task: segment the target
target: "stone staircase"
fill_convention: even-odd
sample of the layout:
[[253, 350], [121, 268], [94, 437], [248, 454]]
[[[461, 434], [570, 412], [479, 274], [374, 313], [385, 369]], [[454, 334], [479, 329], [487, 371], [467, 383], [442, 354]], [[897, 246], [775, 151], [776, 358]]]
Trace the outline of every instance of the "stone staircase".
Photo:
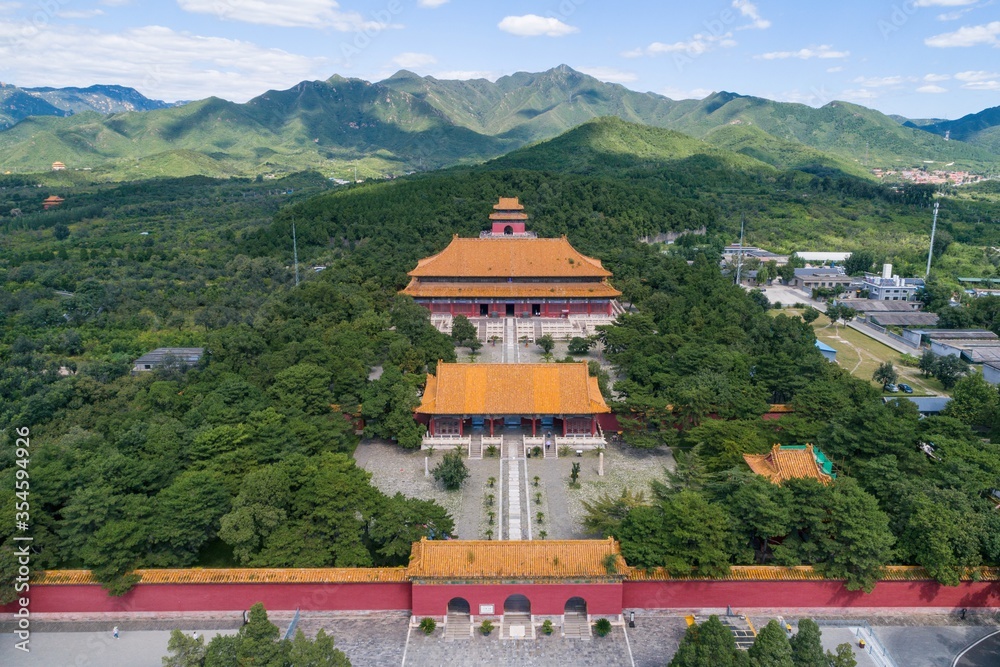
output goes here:
[[469, 614], [452, 612], [447, 615], [447, 622], [445, 628], [444, 638], [448, 641], [463, 639], [468, 640], [472, 635], [472, 626]]
[[503, 617], [502, 626], [501, 638], [506, 639], [511, 638], [522, 639], [535, 639], [535, 630], [530, 613], [510, 612], [505, 612]]
[[564, 615], [563, 632], [563, 637], [574, 639], [590, 640], [592, 636], [590, 623], [586, 614], [568, 613]]
[[468, 455], [468, 459], [483, 459], [483, 451], [482, 436], [479, 434], [473, 434], [470, 439]]

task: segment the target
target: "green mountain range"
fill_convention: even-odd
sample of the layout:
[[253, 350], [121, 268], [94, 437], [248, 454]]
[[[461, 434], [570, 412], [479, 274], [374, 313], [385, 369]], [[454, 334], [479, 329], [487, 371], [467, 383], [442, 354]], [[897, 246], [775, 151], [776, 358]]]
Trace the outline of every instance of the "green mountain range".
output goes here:
[[1000, 105], [954, 120], [934, 120], [926, 122], [907, 121], [902, 124], [942, 136], [947, 136], [952, 139], [975, 144], [988, 149], [996, 153], [1000, 153]]
[[57, 159], [72, 168], [89, 168], [112, 179], [197, 174], [220, 176], [280, 173], [308, 168], [342, 179], [400, 174], [486, 160], [528, 144], [549, 139], [594, 118], [611, 116], [635, 123], [679, 131], [718, 147], [781, 168], [816, 170], [831, 169], [861, 175], [873, 167], [916, 167], [939, 162], [979, 171], [995, 170], [1000, 159], [990, 127], [967, 133], [968, 141], [952, 134], [950, 142], [927, 127], [911, 127], [871, 109], [844, 102], [831, 102], [819, 109], [720, 91], [702, 100], [675, 101], [655, 93], [638, 93], [561, 66], [541, 73], [519, 73], [496, 80], [448, 81], [402, 71], [379, 83], [339, 77], [301, 83], [285, 91], [269, 91], [241, 105], [213, 97], [176, 107], [106, 114], [85, 111], [66, 118], [48, 112], [49, 97], [11, 90], [22, 103], [35, 105], [36, 111], [0, 134], [0, 171], [42, 171]]
[[48, 87], [30, 88], [20, 88], [13, 85], [0, 83], [0, 129], [5, 129], [30, 116], [66, 116], [85, 111], [93, 111], [103, 114], [118, 113], [128, 111], [145, 111], [170, 107], [177, 105], [147, 98], [133, 88], [114, 85], [95, 85], [84, 88], [73, 87], [59, 88]]

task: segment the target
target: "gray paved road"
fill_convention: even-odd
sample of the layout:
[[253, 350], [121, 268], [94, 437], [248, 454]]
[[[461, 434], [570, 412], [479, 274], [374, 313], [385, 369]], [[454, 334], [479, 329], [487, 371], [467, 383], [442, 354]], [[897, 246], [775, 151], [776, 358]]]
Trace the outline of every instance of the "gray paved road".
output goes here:
[[964, 653], [956, 664], [956, 667], [995, 667], [1000, 664], [1000, 633], [996, 633], [971, 647]]
[[[113, 639], [110, 630], [102, 632], [54, 632], [32, 633], [28, 653], [15, 649], [12, 635], [6, 635], [0, 645], [0, 665], [7, 667], [162, 667], [161, 659], [166, 653], [170, 632], [160, 631], [121, 632], [118, 639]], [[202, 633], [208, 641], [221, 631], [208, 630]], [[220, 632], [234, 635], [235, 630]]]
[[[874, 631], [884, 644], [889, 652], [901, 667], [951, 667], [952, 662], [961, 651], [975, 641], [995, 631], [996, 627], [972, 626], [907, 627], [881, 627], [875, 626]], [[967, 667], [996, 667], [1000, 662], [992, 663], [972, 663]]]

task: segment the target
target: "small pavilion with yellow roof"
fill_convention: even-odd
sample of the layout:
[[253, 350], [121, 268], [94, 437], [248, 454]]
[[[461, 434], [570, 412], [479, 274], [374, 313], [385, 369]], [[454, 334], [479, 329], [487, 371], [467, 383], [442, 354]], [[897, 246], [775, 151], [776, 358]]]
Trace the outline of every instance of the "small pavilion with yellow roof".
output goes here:
[[595, 436], [599, 431], [598, 416], [611, 412], [601, 393], [597, 378], [589, 376], [587, 362], [568, 363], [499, 364], [495, 363], [439, 363], [435, 375], [429, 373], [421, 404], [414, 410], [417, 420], [427, 425], [430, 437], [464, 436], [475, 425], [492, 436], [498, 428], [511, 427], [522, 428], [533, 436], [539, 435], [540, 430], [551, 431], [563, 436]]
[[793, 478], [812, 478], [829, 485], [835, 478], [832, 463], [820, 450], [814, 448], [813, 444], [784, 446], [775, 444], [770, 452], [763, 454], [743, 454], [744, 459], [754, 473], [765, 477], [776, 485]]
[[613, 315], [613, 300], [622, 294], [608, 283], [611, 273], [596, 259], [584, 255], [571, 246], [566, 238], [540, 238], [526, 229], [527, 216], [517, 198], [500, 198], [490, 217], [492, 227], [477, 238], [460, 238], [456, 235], [448, 246], [438, 254], [421, 260], [409, 274], [411, 280], [403, 292], [435, 314], [472, 317], [566, 317], [570, 315]]

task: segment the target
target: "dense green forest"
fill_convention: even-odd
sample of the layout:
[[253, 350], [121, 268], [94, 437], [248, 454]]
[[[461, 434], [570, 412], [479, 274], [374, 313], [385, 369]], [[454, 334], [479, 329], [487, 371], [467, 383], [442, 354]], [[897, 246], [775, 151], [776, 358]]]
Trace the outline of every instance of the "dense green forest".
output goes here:
[[[208, 565], [295, 566], [401, 564], [428, 524], [447, 533], [452, 521], [438, 505], [380, 494], [349, 458], [358, 440], [352, 422], [360, 412], [368, 434], [415, 446], [423, 429], [410, 418], [420, 384], [438, 359], [454, 360], [453, 343], [430, 326], [425, 310], [396, 294], [418, 259], [441, 250], [453, 234], [475, 235], [499, 196], [520, 196], [541, 236], [565, 234], [581, 251], [602, 259], [637, 312], [603, 334], [620, 376], [616, 403], [635, 446], [670, 444], [683, 454], [678, 474], [655, 489], [655, 503], [635, 508], [607, 531], [621, 539], [630, 564], [714, 575], [735, 562], [815, 563], [854, 586], [869, 587], [885, 562], [925, 564], [939, 580], [954, 584], [958, 566], [998, 562], [1000, 526], [984, 495], [998, 484], [999, 452], [980, 436], [981, 410], [922, 420], [904, 407], [884, 406], [870, 387], [825, 362], [813, 346], [813, 331], [796, 317], [769, 316], [757, 298], [732, 286], [718, 270], [719, 249], [733, 238], [741, 210], [758, 223], [749, 240], [817, 246], [829, 233], [847, 250], [867, 242], [903, 266], [920, 262], [920, 251], [895, 242], [921, 236], [932, 192], [919, 188], [894, 191], [838, 172], [782, 171], [746, 156], [690, 149], [692, 140], [615, 121], [598, 121], [562, 138], [482, 166], [331, 190], [318, 174], [301, 174], [278, 181], [159, 180], [112, 186], [12, 177], [0, 184], [0, 286], [0, 428], [9, 441], [14, 427], [31, 427], [32, 519], [36, 568], [90, 567], [112, 591], [126, 590], [134, 567]], [[838, 463], [840, 478], [832, 487], [803, 483], [773, 488], [741, 470], [740, 452], [768, 448], [772, 442], [815, 442]], [[995, 271], [985, 252], [970, 260], [964, 252], [995, 237], [996, 199], [985, 189], [981, 199], [949, 197], [939, 229], [953, 238], [941, 247], [938, 266], [962, 260], [984, 274]], [[163, 344], [203, 346], [208, 354], [198, 367], [130, 376], [129, 361]], [[0, 505], [14, 504], [14, 447], [5, 447], [0, 457]], [[706, 227], [706, 236], [686, 235], [668, 255], [638, 238]], [[791, 402], [798, 411], [778, 423], [758, 420], [768, 401]], [[5, 525], [0, 559], [5, 582], [13, 577], [12, 525]], [[297, 288], [291, 261], [294, 222], [301, 265]], [[605, 159], [614, 148], [641, 144], [642, 154]], [[944, 458], [931, 462], [917, 447], [931, 439]], [[67, 198], [57, 210], [38, 210], [49, 193]], [[675, 528], [697, 517], [688, 537]]]

